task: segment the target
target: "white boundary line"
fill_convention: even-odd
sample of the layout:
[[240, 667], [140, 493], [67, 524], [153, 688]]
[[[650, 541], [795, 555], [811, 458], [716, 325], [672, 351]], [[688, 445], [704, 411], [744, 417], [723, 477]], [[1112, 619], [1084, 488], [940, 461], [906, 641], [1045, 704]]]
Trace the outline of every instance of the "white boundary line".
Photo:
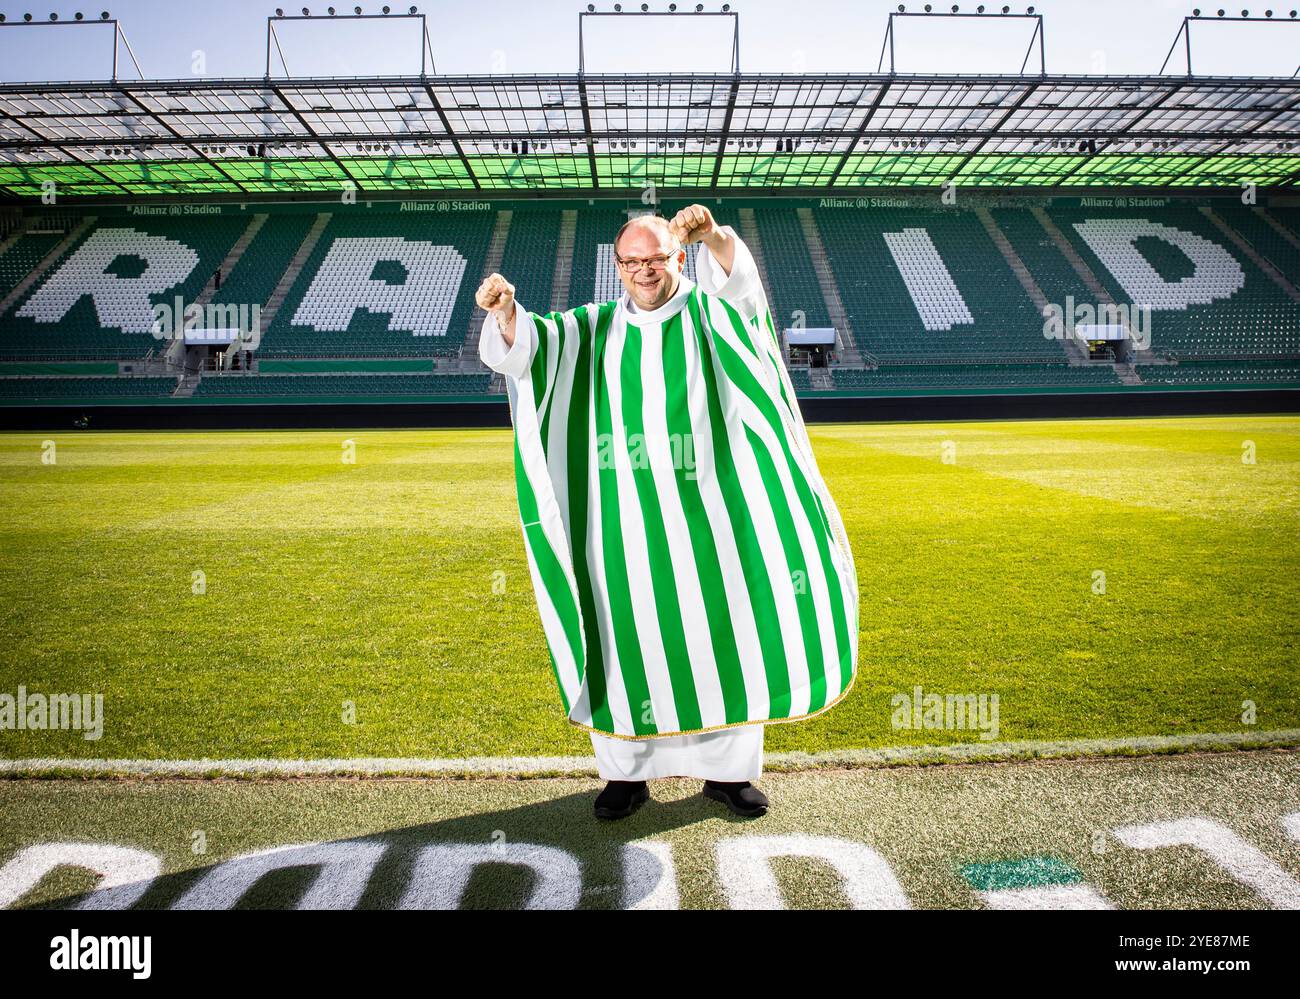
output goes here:
[[[0, 777], [84, 776], [197, 777], [424, 776], [520, 777], [525, 776], [596, 776], [595, 756], [558, 756], [554, 757], [469, 757], [461, 759], [393, 758], [174, 760], [37, 758], [0, 761]], [[1001, 760], [1150, 755], [1182, 752], [1300, 746], [1300, 728], [1268, 731], [1077, 740], [965, 743], [956, 745], [837, 750], [817, 753], [789, 752], [765, 754], [764, 769], [771, 772], [916, 764], [984, 762]]]

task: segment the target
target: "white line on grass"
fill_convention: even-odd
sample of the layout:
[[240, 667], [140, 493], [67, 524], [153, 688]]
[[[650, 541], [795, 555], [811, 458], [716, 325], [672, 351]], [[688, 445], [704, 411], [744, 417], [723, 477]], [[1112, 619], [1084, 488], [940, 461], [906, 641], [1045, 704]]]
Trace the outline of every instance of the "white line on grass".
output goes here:
[[[39, 758], [0, 760], [0, 777], [51, 776], [130, 776], [231, 777], [368, 776], [589, 776], [597, 774], [594, 756], [557, 756], [553, 757], [469, 757], [460, 759], [394, 758], [172, 760]], [[785, 771], [930, 763], [964, 763], [1007, 759], [1058, 758], [1142, 755], [1205, 750], [1300, 746], [1300, 728], [1269, 731], [1073, 740], [964, 743], [955, 745], [835, 750], [815, 753], [787, 752], [765, 754], [764, 770]]]

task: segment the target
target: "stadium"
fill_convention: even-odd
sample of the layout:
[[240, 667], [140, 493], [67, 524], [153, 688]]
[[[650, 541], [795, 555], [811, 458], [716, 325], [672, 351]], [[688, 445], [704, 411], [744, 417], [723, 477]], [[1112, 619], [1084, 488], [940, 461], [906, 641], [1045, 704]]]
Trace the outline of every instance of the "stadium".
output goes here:
[[[1296, 11], [1168, 13], [1170, 55], [1147, 75], [1049, 71], [1050, 8], [871, 4], [880, 43], [853, 72], [742, 71], [742, 5], [561, 4], [578, 35], [578, 72], [437, 73], [438, 12], [278, 11], [267, 17], [264, 75], [146, 79], [116, 18], [111, 79], [0, 83], [0, 486], [5, 520], [3, 684], [11, 723], [0, 727], [0, 905], [18, 909], [315, 908], [679, 908], [1260, 909], [1300, 907], [1300, 691], [1296, 673], [1300, 464], [1300, 76], [1194, 74], [1204, 22], [1247, 22], [1295, 40]], [[768, 726], [765, 784], [775, 803], [758, 831], [708, 804], [683, 777], [615, 829], [589, 820], [596, 765], [559, 706], [519, 530], [507, 376], [482, 362], [481, 337], [493, 334], [475, 292], [489, 274], [507, 275], [523, 308], [543, 316], [619, 297], [614, 234], [631, 219], [702, 204], [752, 252], [812, 445], [852, 542], [862, 603], [857, 687], [836, 709], [806, 723]], [[421, 52], [418, 74], [289, 76], [281, 37], [299, 21], [361, 22], [400, 21]], [[701, 72], [591, 72], [591, 31], [640, 19], [711, 24], [732, 42], [730, 68]], [[906, 31], [925, 18], [963, 32], [990, 20], [1029, 34], [1022, 66], [998, 73], [897, 71]], [[0, 39], [82, 31], [96, 19], [7, 14]], [[101, 697], [100, 732], [57, 730], [54, 697]], [[952, 724], [951, 697], [993, 698], [992, 728]], [[923, 699], [948, 695], [948, 723], [931, 724]], [[23, 725], [35, 697], [48, 695], [49, 725]], [[692, 245], [683, 274], [702, 282]]]

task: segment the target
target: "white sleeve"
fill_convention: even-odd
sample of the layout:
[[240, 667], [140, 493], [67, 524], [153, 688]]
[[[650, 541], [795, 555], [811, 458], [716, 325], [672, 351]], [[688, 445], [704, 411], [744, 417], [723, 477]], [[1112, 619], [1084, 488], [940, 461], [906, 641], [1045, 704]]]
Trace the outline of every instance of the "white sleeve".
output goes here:
[[768, 330], [767, 324], [769, 320], [768, 304], [760, 273], [750, 250], [729, 225], [721, 228], [734, 238], [735, 244], [733, 263], [730, 275], [725, 274], [708, 249], [702, 245], [696, 260], [697, 283], [704, 292], [729, 304], [747, 322], [756, 322], [755, 334], [761, 342], [754, 345], [760, 356], [766, 355], [768, 361], [763, 366], [764, 373], [776, 392], [780, 392], [781, 375], [777, 369], [784, 368], [786, 363], [778, 334]]
[[522, 378], [531, 367], [536, 341], [534, 326], [529, 314], [516, 300], [515, 307], [515, 338], [513, 346], [508, 346], [491, 312], [486, 316], [480, 333], [479, 354], [481, 361], [491, 369], [515, 378]]
[[697, 283], [702, 291], [728, 302], [747, 320], [759, 314], [765, 302], [765, 296], [757, 266], [749, 249], [731, 226], [722, 226], [721, 230], [726, 233], [734, 240], [735, 246], [733, 263], [730, 275], [726, 274], [705, 245], [701, 244], [696, 257]]

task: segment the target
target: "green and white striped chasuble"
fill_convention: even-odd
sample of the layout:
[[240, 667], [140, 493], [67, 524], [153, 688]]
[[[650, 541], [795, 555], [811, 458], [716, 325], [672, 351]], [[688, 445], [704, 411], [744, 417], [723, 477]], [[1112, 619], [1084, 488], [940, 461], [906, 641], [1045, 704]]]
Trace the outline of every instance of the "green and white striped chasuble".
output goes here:
[[632, 311], [630, 299], [545, 314], [529, 313], [517, 302], [515, 345], [508, 350], [490, 315], [481, 332], [480, 355], [491, 368], [505, 372], [515, 434], [515, 470], [520, 518], [541, 621], [567, 717], [579, 727], [622, 738], [644, 739], [812, 717], [844, 698], [856, 675], [859, 614], [857, 578], [841, 517], [818, 471], [752, 255], [737, 237], [735, 262], [729, 278], [702, 245], [697, 256], [698, 286], [682, 276], [674, 298], [654, 312]]

